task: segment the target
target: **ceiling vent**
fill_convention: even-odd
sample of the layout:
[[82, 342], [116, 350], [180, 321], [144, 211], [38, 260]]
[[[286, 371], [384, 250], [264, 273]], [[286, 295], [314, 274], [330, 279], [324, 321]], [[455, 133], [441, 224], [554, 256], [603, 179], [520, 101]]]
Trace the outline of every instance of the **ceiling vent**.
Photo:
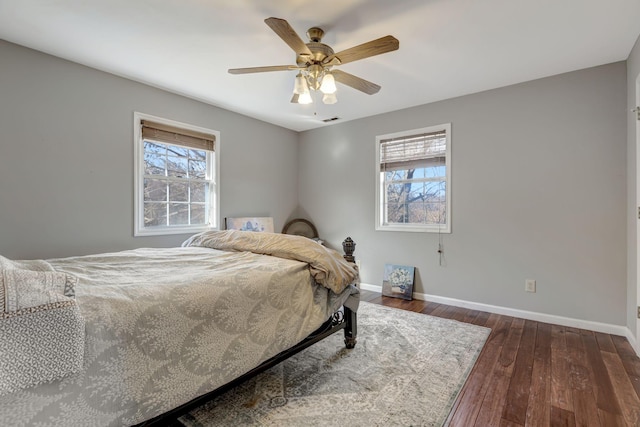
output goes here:
[[339, 120], [341, 118], [337, 117], [334, 117], [330, 118], [321, 120], [325, 123], [328, 123]]

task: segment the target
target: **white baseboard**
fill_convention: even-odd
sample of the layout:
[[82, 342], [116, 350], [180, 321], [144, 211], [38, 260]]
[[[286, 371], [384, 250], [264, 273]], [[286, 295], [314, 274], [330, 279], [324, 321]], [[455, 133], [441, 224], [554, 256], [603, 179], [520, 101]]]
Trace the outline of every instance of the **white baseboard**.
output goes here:
[[626, 328], [627, 332], [625, 336], [635, 351], [636, 355], [640, 356], [640, 347], [638, 344], [638, 342], [635, 337], [632, 333], [630, 329]]
[[[583, 329], [615, 335], [626, 337], [639, 356], [640, 352], [636, 341], [632, 336], [631, 331], [625, 326], [609, 324], [560, 316], [522, 310], [473, 302], [451, 298], [419, 293], [414, 292], [413, 297], [418, 300], [429, 301], [459, 307], [504, 315], [553, 324]], [[361, 283], [360, 288], [366, 290], [377, 292], [381, 292], [382, 286], [376, 285]]]
[[371, 291], [381, 293], [382, 289], [382, 286], [378, 285], [374, 285], [365, 283], [360, 283], [359, 286], [362, 289]]

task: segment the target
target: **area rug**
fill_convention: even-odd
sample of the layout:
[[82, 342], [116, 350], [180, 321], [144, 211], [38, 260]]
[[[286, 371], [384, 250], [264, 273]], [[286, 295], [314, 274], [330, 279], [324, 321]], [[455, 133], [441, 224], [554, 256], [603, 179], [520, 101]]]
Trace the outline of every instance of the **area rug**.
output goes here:
[[218, 426], [353, 426], [443, 426], [445, 421], [489, 334], [489, 329], [442, 318], [362, 302], [358, 311], [358, 342], [353, 350], [345, 350], [342, 333], [337, 333], [303, 351], [180, 418], [180, 422], [189, 427]]

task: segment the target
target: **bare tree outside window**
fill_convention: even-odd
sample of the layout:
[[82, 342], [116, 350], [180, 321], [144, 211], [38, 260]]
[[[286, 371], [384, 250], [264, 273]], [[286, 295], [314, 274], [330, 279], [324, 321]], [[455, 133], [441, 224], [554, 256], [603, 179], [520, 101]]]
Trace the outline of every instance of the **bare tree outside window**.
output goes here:
[[206, 179], [207, 155], [206, 150], [197, 150], [184, 147], [144, 140], [144, 149], [145, 174], [144, 183], [144, 223], [146, 227], [180, 225], [207, 225], [207, 194], [209, 190], [209, 184]]
[[387, 222], [394, 223], [446, 224], [446, 183], [442, 181], [426, 182], [414, 181], [415, 169], [407, 169], [400, 171], [393, 171], [385, 173], [387, 209]]

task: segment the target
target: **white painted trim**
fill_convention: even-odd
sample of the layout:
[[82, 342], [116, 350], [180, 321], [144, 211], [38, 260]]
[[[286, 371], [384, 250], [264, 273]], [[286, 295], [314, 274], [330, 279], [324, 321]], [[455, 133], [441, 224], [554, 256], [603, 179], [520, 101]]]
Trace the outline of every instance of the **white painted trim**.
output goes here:
[[[615, 335], [626, 337], [629, 341], [639, 356], [640, 352], [636, 340], [631, 338], [631, 332], [626, 326], [609, 324], [554, 315], [479, 303], [451, 298], [419, 293], [414, 292], [413, 297], [418, 300], [429, 301], [459, 307], [504, 315], [558, 325], [583, 329]], [[366, 290], [377, 292], [381, 292], [382, 286], [376, 285], [361, 283], [360, 288]]]
[[[636, 278], [636, 304], [632, 309], [631, 315], [635, 321], [635, 333], [630, 332], [627, 337], [630, 343], [632, 343], [637, 354], [640, 355], [640, 348], [637, 341], [640, 340], [640, 320], [637, 315], [636, 306], [640, 308], [640, 222], [636, 219], [636, 232], [635, 236], [636, 256], [635, 262]], [[634, 211], [636, 206], [640, 206], [640, 175], [639, 171], [640, 165], [640, 112], [636, 112], [636, 118], [638, 118], [635, 123], [636, 141], [635, 140], [636, 158], [635, 176], [636, 184], [636, 191], [634, 205]], [[640, 107], [640, 73], [636, 76], [635, 87], [635, 108]]]
[[382, 286], [378, 285], [374, 285], [365, 283], [360, 283], [359, 286], [360, 289], [381, 293], [382, 289]]
[[626, 328], [626, 334], [625, 336], [634, 350], [636, 354], [636, 355], [640, 357], [640, 347], [638, 343], [633, 334], [629, 328]]

